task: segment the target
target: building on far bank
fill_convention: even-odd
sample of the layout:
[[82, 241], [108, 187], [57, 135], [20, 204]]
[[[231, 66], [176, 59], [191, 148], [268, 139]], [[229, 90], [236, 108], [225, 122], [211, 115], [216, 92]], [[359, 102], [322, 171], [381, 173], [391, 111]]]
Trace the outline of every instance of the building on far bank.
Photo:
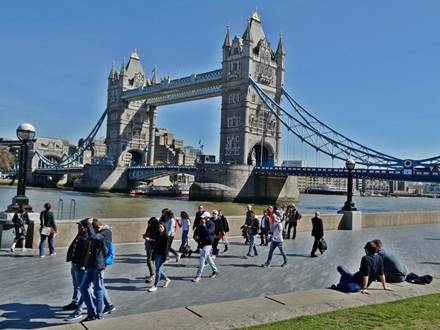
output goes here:
[[157, 165], [169, 164], [172, 165], [185, 165], [187, 166], [194, 165], [196, 160], [196, 153], [194, 148], [188, 146], [184, 147], [184, 140], [175, 138], [174, 134], [170, 133], [167, 129], [163, 128], [156, 128], [155, 133], [155, 139], [154, 162]]

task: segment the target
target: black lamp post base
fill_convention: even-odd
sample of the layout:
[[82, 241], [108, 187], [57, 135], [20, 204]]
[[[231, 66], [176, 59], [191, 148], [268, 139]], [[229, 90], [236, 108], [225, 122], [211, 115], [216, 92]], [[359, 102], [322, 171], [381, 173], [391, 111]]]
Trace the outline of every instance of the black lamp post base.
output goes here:
[[352, 202], [346, 201], [342, 209], [342, 211], [357, 211], [357, 208], [356, 208], [354, 203]]
[[16, 212], [18, 209], [20, 204], [21, 205], [25, 205], [26, 211], [31, 212], [32, 212], [32, 208], [29, 204], [29, 198], [26, 196], [15, 196], [12, 201], [12, 204], [8, 206], [6, 211], [9, 212]]

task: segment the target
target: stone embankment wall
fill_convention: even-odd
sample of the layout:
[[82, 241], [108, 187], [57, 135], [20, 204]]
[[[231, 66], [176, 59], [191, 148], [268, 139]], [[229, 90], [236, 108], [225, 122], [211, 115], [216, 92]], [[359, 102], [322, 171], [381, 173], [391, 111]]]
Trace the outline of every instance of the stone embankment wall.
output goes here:
[[[440, 223], [440, 212], [407, 212], [403, 213], [366, 213], [362, 214], [362, 228], [368, 228], [404, 225], [431, 224]], [[112, 228], [114, 243], [136, 243], [143, 242], [142, 234], [145, 232], [147, 219], [139, 218], [127, 218], [123, 219], [104, 219], [102, 220]], [[56, 247], [64, 247], [68, 246], [75, 236], [77, 232], [77, 226], [74, 220], [64, 220], [62, 221], [57, 221], [58, 233], [56, 240]], [[334, 230], [344, 230], [341, 224], [342, 214], [322, 214], [325, 231]], [[228, 220], [230, 227], [229, 236], [240, 236], [241, 232], [240, 228], [244, 222], [244, 216], [229, 216]], [[311, 232], [311, 222], [312, 214], [306, 214], [298, 223], [297, 231], [302, 232]], [[33, 227], [34, 238], [32, 241], [33, 248], [37, 248], [39, 241], [39, 225]], [[175, 237], [179, 240], [181, 235], [178, 229]], [[192, 237], [192, 232], [189, 236]]]

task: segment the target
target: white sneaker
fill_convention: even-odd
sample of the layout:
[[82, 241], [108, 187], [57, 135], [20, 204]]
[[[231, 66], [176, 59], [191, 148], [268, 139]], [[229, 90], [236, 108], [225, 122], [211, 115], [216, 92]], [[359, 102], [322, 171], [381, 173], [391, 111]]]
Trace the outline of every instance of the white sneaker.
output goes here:
[[198, 276], [198, 277], [193, 278], [192, 281], [193, 282], [198, 283], [200, 281], [201, 277]]
[[167, 279], [164, 284], [163, 286], [164, 288], [168, 287], [171, 281], [170, 279]]
[[178, 253], [176, 257], [176, 263], [179, 263], [181, 257], [182, 256]]
[[153, 292], [157, 291], [157, 286], [153, 286], [148, 289], [149, 292]]
[[28, 250], [26, 248], [22, 248], [22, 252], [26, 252]]

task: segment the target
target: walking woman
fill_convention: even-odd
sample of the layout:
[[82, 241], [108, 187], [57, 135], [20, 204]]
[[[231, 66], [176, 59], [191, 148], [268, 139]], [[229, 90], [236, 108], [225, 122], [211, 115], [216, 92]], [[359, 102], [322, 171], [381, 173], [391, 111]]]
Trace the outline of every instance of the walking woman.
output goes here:
[[179, 262], [180, 258], [180, 255], [172, 248], [172, 244], [174, 239], [176, 228], [176, 221], [175, 221], [173, 212], [170, 210], [166, 210], [164, 213], [164, 219], [163, 223], [165, 228], [168, 235], [168, 249], [176, 258], [176, 262]]
[[44, 206], [45, 210], [40, 213], [40, 233], [41, 237], [39, 247], [39, 255], [42, 259], [45, 255], [45, 244], [46, 238], [48, 241], [50, 256], [55, 256], [56, 254], [54, 246], [54, 238], [57, 232], [56, 224], [53, 213], [51, 210], [51, 203], [45, 203]]
[[165, 262], [168, 255], [169, 237], [166, 231], [164, 224], [160, 223], [158, 226], [158, 230], [154, 230], [152, 237], [147, 239], [153, 242], [153, 252], [155, 263], [156, 276], [155, 277], [153, 286], [148, 289], [149, 292], [157, 291], [158, 284], [162, 278], [166, 281], [163, 286], [165, 288], [169, 285], [171, 281], [166, 275], [163, 270], [163, 265]]
[[272, 258], [275, 248], [278, 248], [283, 258], [283, 264], [280, 266], [283, 267], [287, 266], [287, 257], [283, 249], [283, 235], [282, 237], [283, 230], [283, 226], [281, 221], [279, 217], [275, 214], [273, 214], [272, 217], [273, 219], [271, 223], [272, 241], [270, 247], [268, 256], [267, 260], [265, 264], [262, 265], [265, 267], [269, 267], [271, 263]]
[[188, 213], [184, 211], [182, 211], [180, 215], [181, 217], [179, 222], [179, 226], [182, 230], [181, 245], [179, 249], [179, 251], [183, 253], [185, 248], [188, 243], [188, 237], [189, 229], [191, 225], [191, 221], [190, 221]]
[[149, 276], [147, 276], [146, 283], [150, 283], [154, 281], [155, 275], [154, 263], [153, 252], [153, 243], [151, 240], [152, 236], [153, 238], [154, 233], [158, 231], [159, 221], [154, 217], [153, 217], [149, 219], [147, 228], [143, 236], [143, 237], [145, 241], [145, 248], [147, 259], [147, 265], [149, 272]]
[[19, 207], [18, 211], [14, 214], [12, 221], [14, 225], [15, 233], [15, 238], [12, 245], [10, 249], [11, 253], [15, 251], [16, 244], [20, 239], [22, 242], [22, 252], [26, 251], [26, 241], [27, 229], [29, 222], [29, 217], [24, 204], [20, 204]]

